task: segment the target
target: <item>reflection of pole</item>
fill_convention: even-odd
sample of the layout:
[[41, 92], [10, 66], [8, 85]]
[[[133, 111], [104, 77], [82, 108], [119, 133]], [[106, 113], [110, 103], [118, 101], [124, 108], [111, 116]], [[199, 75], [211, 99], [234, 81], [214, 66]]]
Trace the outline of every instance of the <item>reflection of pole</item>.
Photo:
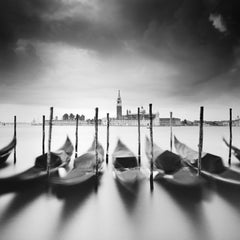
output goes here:
[[228, 164], [231, 165], [231, 158], [232, 144], [232, 110], [230, 107], [229, 112], [230, 115], [229, 124], [230, 137], [229, 142], [229, 157]]
[[205, 107], [201, 106], [200, 111], [200, 121], [199, 136], [199, 147], [198, 145], [199, 149], [198, 164], [198, 175], [200, 175], [201, 171], [201, 160], [202, 154], [203, 138], [203, 120], [204, 108]]

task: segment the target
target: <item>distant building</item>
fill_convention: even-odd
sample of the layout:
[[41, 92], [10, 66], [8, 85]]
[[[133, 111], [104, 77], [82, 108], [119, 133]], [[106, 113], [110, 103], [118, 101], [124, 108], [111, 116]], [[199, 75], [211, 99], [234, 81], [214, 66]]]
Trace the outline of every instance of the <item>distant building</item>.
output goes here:
[[[161, 118], [159, 119], [160, 125], [161, 126], [170, 126], [170, 118]], [[181, 124], [181, 119], [177, 118], [172, 118], [172, 126], [180, 126]]]
[[238, 115], [236, 120], [233, 120], [233, 121], [232, 125], [235, 126], [240, 126], [240, 119]]
[[85, 121], [85, 116], [83, 115], [79, 115], [79, 120], [81, 121]]
[[117, 107], [116, 105], [116, 117], [118, 120], [122, 119], [122, 102], [120, 94], [120, 90], [118, 90]]
[[[138, 124], [138, 114], [136, 113], [131, 113], [131, 110], [126, 110], [126, 115], [122, 115], [122, 100], [120, 95], [120, 91], [118, 89], [118, 95], [116, 109], [116, 118], [110, 118], [110, 125], [121, 126], [137, 126]], [[153, 125], [156, 126], [169, 126], [170, 124], [170, 118], [159, 118], [159, 114], [158, 112], [152, 115], [153, 119]], [[140, 125], [143, 126], [148, 126], [150, 122], [150, 117], [148, 113], [147, 115], [145, 110], [142, 106], [140, 109]], [[178, 118], [172, 118], [172, 125], [175, 126], [180, 126], [182, 121]], [[105, 125], [107, 124], [107, 120], [108, 119], [104, 118], [102, 120], [102, 124]]]
[[[138, 114], [134, 113], [132, 114], [130, 110], [128, 110], [126, 111], [126, 115], [122, 115], [122, 102], [120, 94], [120, 91], [118, 91], [118, 95], [116, 109], [116, 118], [110, 118], [110, 125], [119, 126], [137, 126], [138, 124]], [[149, 118], [150, 120], [149, 114], [146, 114], [146, 111], [141, 106], [140, 115], [140, 123], [142, 126], [146, 126], [149, 125]], [[153, 125], [158, 126], [159, 124], [159, 114], [157, 113], [158, 114], [153, 114]], [[105, 118], [102, 119], [102, 124], [105, 125], [107, 124], [107, 119]]]
[[[77, 113], [75, 116], [73, 113], [69, 114], [65, 113], [62, 117], [61, 121], [57, 116], [56, 116], [54, 120], [53, 121], [53, 125], [76, 125], [76, 119]], [[87, 122], [85, 120], [85, 116], [83, 115], [77, 115], [79, 116], [78, 120], [78, 124], [81, 125], [87, 125]], [[46, 120], [46, 125], [50, 124], [49, 123], [49, 120]]]
[[[122, 119], [110, 118], [110, 125], [115, 126], [137, 126], [138, 124], [138, 115], [136, 114], [132, 114], [128, 112], [128, 115], [124, 115], [123, 114]], [[140, 117], [140, 125], [143, 126], [147, 126], [149, 125], [150, 119], [149, 114], [141, 114]], [[153, 126], [160, 126], [160, 122], [159, 113], [155, 113], [157, 114], [153, 114]], [[105, 118], [102, 119], [102, 124], [105, 125], [107, 124], [107, 119]]]
[[181, 125], [184, 126], [194, 126], [194, 122], [190, 121], [191, 120], [183, 119], [185, 120], [181, 121]]

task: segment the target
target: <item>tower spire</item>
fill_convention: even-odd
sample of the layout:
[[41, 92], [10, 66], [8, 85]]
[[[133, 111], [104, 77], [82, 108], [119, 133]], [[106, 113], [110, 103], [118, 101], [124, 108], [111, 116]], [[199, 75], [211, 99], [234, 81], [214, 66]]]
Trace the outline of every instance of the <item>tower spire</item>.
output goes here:
[[120, 94], [120, 90], [118, 90], [117, 106], [117, 110], [116, 108], [117, 112], [117, 115], [116, 113], [117, 119], [121, 119], [122, 117], [122, 102]]

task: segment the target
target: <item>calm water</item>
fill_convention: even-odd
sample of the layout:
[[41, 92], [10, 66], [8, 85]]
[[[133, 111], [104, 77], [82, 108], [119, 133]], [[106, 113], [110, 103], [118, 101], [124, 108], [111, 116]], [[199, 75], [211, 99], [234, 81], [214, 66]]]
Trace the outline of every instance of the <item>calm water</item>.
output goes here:
[[[78, 239], [113, 239], [120, 240], [162, 239], [166, 240], [179, 239], [193, 240], [191, 239], [232, 240], [239, 239], [240, 201], [240, 190], [213, 185], [205, 187], [203, 192], [194, 193], [176, 189], [154, 182], [154, 190], [151, 194], [148, 180], [142, 181], [138, 189], [127, 191], [116, 183], [112, 176], [111, 159], [109, 165], [105, 169], [98, 191], [82, 189], [65, 198], [59, 198], [49, 190], [29, 189], [23, 192], [0, 195], [0, 239], [7, 240], [46, 239], [44, 240], [61, 239], [73, 240]], [[33, 165], [34, 158], [41, 153], [41, 127], [35, 126], [18, 127], [17, 164], [13, 166], [13, 156], [8, 160], [9, 165], [0, 171], [0, 177], [20, 172]], [[204, 132], [204, 150], [220, 155], [227, 161], [228, 150], [221, 141], [222, 136], [228, 137], [228, 128], [220, 127], [205, 127]], [[111, 154], [119, 137], [126, 143], [133, 152], [137, 153], [137, 127], [110, 127], [110, 154]], [[179, 139], [196, 149], [198, 141], [198, 127], [177, 127], [172, 130]], [[61, 146], [68, 134], [74, 144], [75, 138], [74, 127], [53, 126], [52, 150], [54, 150]], [[94, 133], [94, 127], [79, 127], [79, 152], [84, 153], [90, 145], [93, 139]], [[165, 149], [169, 149], [169, 128], [165, 127], [154, 128], [154, 141]], [[13, 134], [13, 128], [6, 126], [0, 128], [0, 148], [10, 141]], [[148, 129], [142, 127], [142, 157], [143, 165], [146, 165], [146, 158], [144, 152], [144, 137], [150, 133]], [[106, 127], [99, 127], [99, 140], [106, 147]], [[233, 140], [236, 145], [240, 146], [240, 128], [233, 128]], [[233, 156], [233, 161], [235, 166], [237, 161]]]

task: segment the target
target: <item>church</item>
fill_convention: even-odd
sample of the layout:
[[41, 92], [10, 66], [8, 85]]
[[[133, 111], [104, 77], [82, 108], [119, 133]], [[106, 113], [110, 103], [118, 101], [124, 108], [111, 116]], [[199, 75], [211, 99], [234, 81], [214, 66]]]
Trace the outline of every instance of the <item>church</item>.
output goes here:
[[[120, 93], [120, 90], [118, 90], [117, 102], [116, 107], [116, 117], [114, 118], [110, 118], [110, 123], [111, 125], [122, 126], [137, 126], [138, 124], [138, 114], [136, 113], [131, 113], [130, 109], [126, 111], [126, 115], [123, 115], [122, 106], [122, 101]], [[146, 112], [142, 106], [140, 109], [140, 124], [143, 126], [147, 126], [149, 125], [149, 121], [150, 119], [149, 114], [146, 114]], [[159, 118], [159, 113], [155, 113], [157, 114], [153, 114], [153, 124], [154, 126], [158, 126], [160, 125]], [[106, 118], [102, 119], [102, 124], [105, 125], [106, 123]], [[137, 113], [137, 108], [136, 111]]]
[[[138, 114], [136, 113], [132, 113], [130, 110], [126, 110], [126, 115], [123, 115], [122, 102], [121, 96], [120, 94], [120, 90], [118, 90], [118, 94], [116, 104], [116, 117], [110, 118], [110, 125], [115, 126], [137, 126], [138, 124]], [[153, 126], [170, 126], [170, 118], [161, 118], [159, 117], [159, 113], [158, 112], [154, 114], [153, 115]], [[145, 108], [144, 110], [143, 105], [140, 109], [140, 125], [143, 126], [149, 126], [150, 118], [149, 114], [147, 114]], [[181, 119], [177, 118], [172, 118], [172, 125], [175, 126], [180, 126], [181, 124]], [[108, 119], [104, 118], [102, 120], [102, 124], [105, 125], [107, 124], [107, 120]], [[137, 112], [137, 108], [136, 111]]]

